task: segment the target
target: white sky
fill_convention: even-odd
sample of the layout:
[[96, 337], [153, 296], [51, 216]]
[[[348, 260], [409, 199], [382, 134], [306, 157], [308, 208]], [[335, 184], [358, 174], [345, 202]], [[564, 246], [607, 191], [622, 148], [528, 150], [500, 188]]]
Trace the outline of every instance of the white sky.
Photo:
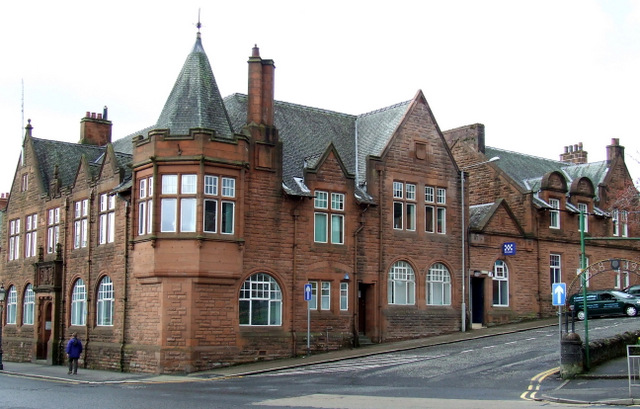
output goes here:
[[[635, 180], [640, 176], [640, 148], [636, 120], [640, 105], [640, 2], [629, 0], [506, 0], [376, 1], [358, 0], [290, 1], [238, 0], [221, 2], [185, 0], [177, 1], [19, 1], [3, 3], [0, 20], [0, 124], [2, 132], [0, 192], [9, 192], [18, 158], [27, 118], [32, 120], [34, 137], [75, 142], [79, 141], [79, 124], [86, 111], [99, 112], [107, 104], [115, 140], [155, 123], [183, 64], [195, 41], [198, 8], [201, 12], [203, 42], [222, 95], [247, 92], [247, 60], [255, 43], [260, 47], [262, 57], [273, 59], [276, 65], [276, 99], [351, 114], [360, 114], [410, 99], [422, 89], [442, 130], [479, 122], [486, 125], [486, 145], [556, 159], [566, 146], [582, 142], [591, 162], [605, 159], [606, 147], [615, 136], [626, 149], [627, 163]], [[24, 80], [24, 116], [22, 110], [22, 84]]]

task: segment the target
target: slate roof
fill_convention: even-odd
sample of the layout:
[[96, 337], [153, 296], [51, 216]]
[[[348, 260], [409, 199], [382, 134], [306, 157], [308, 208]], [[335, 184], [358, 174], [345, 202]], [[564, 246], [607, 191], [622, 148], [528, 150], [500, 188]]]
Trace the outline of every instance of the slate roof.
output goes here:
[[169, 96], [154, 128], [159, 129], [169, 129], [172, 135], [187, 135], [190, 128], [205, 128], [214, 130], [217, 136], [231, 138], [233, 137], [228, 116], [210, 65], [203, 48], [199, 32], [194, 47], [188, 56]]
[[[489, 158], [496, 156], [500, 157], [499, 161], [493, 163], [509, 176], [524, 190], [535, 193], [539, 192], [543, 176], [548, 173], [554, 171], [560, 172], [566, 179], [569, 186], [575, 179], [586, 177], [590, 179], [594, 186], [596, 195], [598, 194], [598, 186], [603, 183], [608, 171], [607, 161], [594, 162], [583, 164], [573, 164], [534, 156], [491, 147], [485, 147], [485, 155]], [[548, 204], [534, 194], [534, 203], [541, 207], [550, 207]], [[599, 209], [595, 209], [596, 212], [606, 213]]]
[[90, 167], [91, 176], [95, 176], [99, 170], [104, 157], [105, 147], [100, 147], [93, 145], [87, 145], [49, 140], [31, 137], [35, 154], [37, 159], [44, 190], [49, 193], [50, 184], [54, 177], [56, 165], [58, 168], [58, 177], [61, 182], [61, 186], [72, 186], [75, 180], [82, 156], [86, 157]]
[[485, 220], [489, 215], [493, 213], [494, 209], [494, 203], [489, 203], [485, 204], [473, 205], [469, 206], [469, 226], [470, 230], [474, 231], [482, 230], [483, 225], [484, 227]]
[[[289, 194], [307, 196], [311, 194], [305, 186], [303, 179], [305, 169], [314, 169], [329, 147], [333, 144], [350, 176], [355, 177], [357, 182], [356, 195], [361, 202], [372, 202], [372, 198], [366, 192], [366, 186], [362, 185], [366, 174], [366, 159], [368, 155], [380, 156], [385, 148], [407, 109], [409, 102], [405, 102], [357, 116], [279, 101], [274, 101], [274, 121], [283, 145], [283, 187]], [[243, 94], [234, 94], [224, 99], [235, 133], [240, 133], [246, 122], [247, 96]]]

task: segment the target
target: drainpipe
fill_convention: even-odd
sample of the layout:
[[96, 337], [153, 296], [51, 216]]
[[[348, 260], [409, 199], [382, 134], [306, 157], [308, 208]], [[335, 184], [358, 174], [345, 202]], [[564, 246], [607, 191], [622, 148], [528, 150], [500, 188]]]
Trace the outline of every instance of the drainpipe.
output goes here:
[[[122, 291], [123, 295], [122, 298], [123, 308], [121, 345], [120, 354], [120, 371], [125, 372], [125, 345], [126, 339], [127, 317], [127, 291], [129, 268], [128, 270], [129, 246], [129, 240], [132, 235], [133, 223], [131, 223], [129, 202], [123, 198], [119, 193], [118, 196], [123, 200], [125, 208], [125, 224], [124, 259], [124, 275], [123, 280], [124, 282]], [[132, 199], [135, 191], [135, 187], [132, 191]]]
[[[382, 299], [383, 295], [382, 288], [382, 283], [385, 282], [385, 276], [382, 268], [383, 266], [383, 256], [382, 252], [383, 246], [382, 242], [383, 238], [382, 231], [383, 233], [383, 202], [381, 199], [379, 206], [379, 229], [378, 233], [379, 239], [378, 263], [379, 265], [378, 269], [380, 278], [378, 288], [376, 317], [375, 321], [376, 323], [378, 342], [382, 342], [382, 338], [381, 323], [379, 319], [382, 306]], [[380, 198], [384, 197], [383, 192], [382, 170], [379, 168], [378, 173], [379, 189], [378, 194]]]
[[358, 310], [359, 306], [358, 299], [358, 261], [357, 257], [358, 253], [358, 237], [359, 233], [363, 230], [364, 226], [364, 214], [368, 209], [369, 205], [361, 212], [360, 216], [360, 220], [358, 228], [354, 232], [354, 256], [353, 279], [354, 286], [353, 290], [353, 309], [352, 328], [354, 340], [354, 346], [359, 343], [358, 338], [358, 328], [357, 324], [358, 320]]
[[292, 346], [291, 348], [293, 356], [297, 356], [297, 334], [295, 330], [295, 318], [296, 304], [295, 300], [297, 292], [296, 286], [297, 278], [297, 237], [299, 213], [298, 208], [300, 200], [295, 206], [292, 212], [293, 221], [293, 225], [292, 262], [292, 272], [291, 295], [292, 300], [291, 305], [291, 338]]
[[[93, 236], [92, 226], [94, 222], [94, 212], [93, 210], [95, 194], [95, 186], [91, 191], [88, 200], [87, 243], [88, 254], [87, 267], [88, 282], [89, 288], [92, 289], [91, 282], [92, 260], [92, 243], [91, 239]], [[85, 322], [85, 344], [83, 349], [84, 355], [84, 367], [87, 368], [87, 356], [89, 348], [90, 339], [89, 332], [89, 318], [93, 314], [89, 314]], [[91, 295], [94, 291], [90, 290], [87, 293], [87, 312], [89, 313], [92, 303]]]

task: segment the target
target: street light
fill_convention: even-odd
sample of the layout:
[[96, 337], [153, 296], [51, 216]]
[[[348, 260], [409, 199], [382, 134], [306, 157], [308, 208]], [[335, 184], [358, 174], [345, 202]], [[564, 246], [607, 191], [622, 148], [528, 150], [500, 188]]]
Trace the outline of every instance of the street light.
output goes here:
[[[488, 160], [460, 168], [461, 188], [461, 211], [462, 219], [461, 217], [462, 229], [462, 250], [461, 254], [462, 268], [462, 290], [461, 313], [461, 328], [462, 332], [466, 332], [466, 314], [465, 291], [466, 276], [465, 269], [466, 271], [465, 265], [466, 233], [465, 221], [464, 188], [464, 171], [484, 164], [496, 161], [500, 159], [497, 155]], [[469, 294], [470, 299], [471, 294]]]
[[0, 284], [0, 370], [3, 370], [3, 364], [2, 359], [3, 355], [2, 344], [2, 332], [4, 323], [3, 316], [4, 303], [6, 294], [6, 292], [3, 284]]

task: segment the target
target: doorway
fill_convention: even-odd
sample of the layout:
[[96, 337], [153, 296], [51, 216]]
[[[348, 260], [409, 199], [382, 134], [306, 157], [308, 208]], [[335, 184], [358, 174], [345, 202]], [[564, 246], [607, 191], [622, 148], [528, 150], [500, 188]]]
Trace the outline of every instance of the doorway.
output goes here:
[[367, 313], [366, 315], [367, 307], [367, 292], [369, 285], [360, 283], [358, 285], [358, 330], [359, 334], [366, 335], [367, 327]]
[[38, 335], [36, 359], [41, 360], [48, 360], [49, 356], [49, 342], [51, 337], [52, 329], [53, 304], [50, 299], [40, 304], [38, 326]]
[[484, 305], [485, 301], [484, 296], [484, 278], [472, 277], [471, 280], [471, 293], [472, 301], [471, 299], [472, 309], [472, 327], [482, 327], [484, 320]]

